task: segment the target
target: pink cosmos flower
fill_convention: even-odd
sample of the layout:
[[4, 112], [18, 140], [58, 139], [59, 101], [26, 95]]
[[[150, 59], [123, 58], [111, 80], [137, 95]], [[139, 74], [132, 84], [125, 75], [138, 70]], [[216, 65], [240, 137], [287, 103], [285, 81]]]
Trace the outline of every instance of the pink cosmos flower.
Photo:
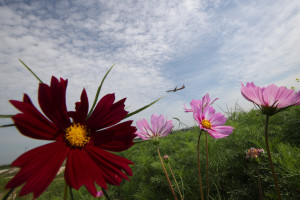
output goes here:
[[205, 106], [210, 105], [218, 99], [219, 98], [217, 98], [210, 103], [211, 100], [208, 93], [201, 99], [203, 100], [192, 100], [190, 103], [191, 108], [190, 109], [188, 108], [184, 105], [185, 112], [193, 112], [194, 109], [196, 109], [196, 107], [202, 108], [202, 110]]
[[277, 87], [276, 85], [272, 84], [266, 87], [262, 87], [262, 88], [255, 86], [253, 82], [250, 83], [248, 82], [245, 87], [242, 82], [241, 85], [242, 85], [241, 92], [242, 94], [247, 100], [252, 102], [256, 104], [261, 110], [263, 114], [273, 115], [278, 112], [288, 107], [295, 105], [300, 105], [300, 90], [297, 94], [293, 89], [288, 89], [284, 87]]
[[151, 127], [145, 119], [141, 119], [141, 120], [136, 122], [139, 131], [136, 132], [137, 136], [140, 137], [144, 140], [146, 140], [157, 137], [164, 137], [168, 135], [171, 131], [173, 127], [172, 121], [170, 120], [164, 119], [163, 115], [152, 114], [151, 119]]
[[195, 109], [193, 113], [194, 115], [194, 119], [198, 122], [200, 129], [207, 131], [213, 138], [217, 139], [226, 137], [231, 134], [232, 134], [234, 128], [230, 126], [222, 126], [225, 124], [226, 120], [225, 116], [220, 113], [215, 113], [215, 109], [211, 106], [207, 105], [203, 109], [199, 107], [196, 107], [196, 111]]

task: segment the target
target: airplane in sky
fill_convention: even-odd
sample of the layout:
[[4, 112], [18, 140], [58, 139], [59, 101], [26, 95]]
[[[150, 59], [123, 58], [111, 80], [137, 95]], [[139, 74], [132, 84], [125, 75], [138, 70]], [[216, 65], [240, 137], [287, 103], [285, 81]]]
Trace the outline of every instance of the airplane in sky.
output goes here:
[[172, 90], [168, 90], [165, 92], [176, 92], [185, 88], [185, 84], [184, 86], [183, 84], [181, 88], [177, 88], [177, 86]]

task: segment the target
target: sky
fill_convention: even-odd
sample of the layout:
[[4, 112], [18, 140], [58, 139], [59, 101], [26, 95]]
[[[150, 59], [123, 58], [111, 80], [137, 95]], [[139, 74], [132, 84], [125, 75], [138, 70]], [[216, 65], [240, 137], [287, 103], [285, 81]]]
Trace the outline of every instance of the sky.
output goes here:
[[[85, 88], [91, 105], [101, 80], [111, 65], [116, 64], [105, 81], [99, 97], [115, 92], [117, 101], [126, 97], [126, 108], [131, 112], [161, 97], [165, 97], [146, 110], [130, 118], [136, 126], [136, 121], [142, 118], [149, 120], [153, 113], [162, 114], [169, 119], [173, 119], [174, 129], [180, 128], [174, 116], [189, 126], [196, 126], [191, 113], [184, 113], [183, 104], [189, 106], [191, 99], [201, 99], [207, 92], [212, 99], [219, 98], [214, 104], [217, 112], [225, 112], [234, 110], [236, 104], [247, 110], [254, 108], [252, 104], [244, 100], [240, 92], [241, 84], [252, 81], [259, 86], [266, 86], [273, 83], [279, 86], [294, 87], [299, 90], [300, 84], [294, 80], [300, 77], [300, 0], [251, 0], [230, 0], [226, 1], [216, 0], [148, 0], [118, 0], [112, 1], [100, 0], [72, 1], [62, 0], [56, 1], [22, 0], [0, 0], [0, 115], [19, 113], [8, 101], [12, 99], [21, 100], [25, 92], [30, 96], [35, 106], [39, 108], [37, 100], [38, 81], [32, 75], [17, 59], [24, 61], [45, 83], [50, 84], [51, 75], [68, 79], [66, 99], [68, 110], [74, 110], [75, 102], [79, 101], [82, 89]], [[21, 135], [14, 127], [0, 128], [0, 164], [10, 163], [23, 152], [45, 143], [44, 141], [34, 140]], [[186, 88], [175, 93], [165, 93], [184, 84]], [[0, 125], [12, 123], [11, 119], [1, 119]]]

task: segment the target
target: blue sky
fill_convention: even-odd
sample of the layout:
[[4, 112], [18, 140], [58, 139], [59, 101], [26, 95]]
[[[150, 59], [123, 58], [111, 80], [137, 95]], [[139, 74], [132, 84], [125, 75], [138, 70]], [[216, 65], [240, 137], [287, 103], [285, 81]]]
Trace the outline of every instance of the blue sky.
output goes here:
[[[90, 101], [92, 101], [102, 78], [112, 64], [116, 64], [106, 80], [100, 95], [116, 93], [117, 100], [127, 96], [126, 105], [131, 112], [162, 96], [166, 97], [147, 110], [133, 117], [135, 121], [141, 118], [149, 120], [152, 113], [162, 114], [170, 118], [177, 117], [190, 126], [195, 125], [191, 113], [183, 113], [183, 104], [189, 105], [191, 99], [199, 99], [208, 92], [212, 98], [220, 98], [215, 104], [216, 110], [221, 111], [217, 106], [226, 111], [226, 106], [233, 108], [236, 102], [246, 110], [252, 109], [252, 105], [244, 100], [240, 93], [240, 83], [251, 81], [258, 85], [263, 86], [273, 83], [289, 87], [294, 86], [299, 90], [299, 84], [294, 80], [300, 77], [300, 2], [296, 0], [284, 1], [259, 0], [247, 1], [193, 0], [181, 1], [141, 1], [137, 0], [115, 1], [37, 1], [26, 1], [0, 0], [0, 93], [0, 106], [1, 114], [14, 114], [18, 112], [9, 104], [8, 99], [21, 100], [23, 93], [28, 94], [38, 108], [37, 97], [38, 82], [17, 60], [22, 59], [45, 83], [49, 83], [51, 76], [68, 78], [67, 105], [69, 110], [73, 110], [75, 102], [79, 100], [82, 89], [86, 88]], [[14, 127], [0, 129], [0, 164], [10, 162], [27, 149], [31, 149], [43, 142], [27, 138], [18, 133]], [[176, 93], [166, 93], [165, 91], [184, 84], [186, 88]], [[8, 120], [1, 120], [1, 124], [12, 123]], [[178, 124], [174, 122], [176, 129]]]

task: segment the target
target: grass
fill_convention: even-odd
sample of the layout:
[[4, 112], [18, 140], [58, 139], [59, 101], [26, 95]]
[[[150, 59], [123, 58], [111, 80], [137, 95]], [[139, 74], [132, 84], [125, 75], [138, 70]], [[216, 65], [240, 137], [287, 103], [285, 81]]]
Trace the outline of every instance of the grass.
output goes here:
[[[252, 147], [259, 148], [265, 148], [264, 137], [264, 125], [265, 116], [260, 114], [256, 109], [249, 112], [232, 112], [226, 124], [235, 127], [233, 134], [226, 138], [215, 140], [209, 136], [209, 151], [210, 199], [215, 200], [250, 200], [258, 199], [257, 178], [251, 165], [244, 160], [246, 150]], [[270, 146], [277, 176], [283, 199], [292, 200], [300, 199], [300, 136], [299, 132], [300, 124], [300, 106], [290, 108], [285, 111], [281, 112], [270, 118]], [[130, 177], [131, 181], [123, 181], [121, 186], [109, 186], [108, 193], [113, 200], [165, 200], [173, 198], [157, 155], [156, 146], [150, 141], [136, 144], [128, 150], [119, 154], [131, 160], [136, 164], [132, 166], [134, 176]], [[186, 200], [200, 199], [200, 195], [197, 174], [197, 165], [196, 152], [197, 138], [200, 131], [198, 127], [192, 127], [188, 130], [184, 131], [175, 131], [167, 137], [160, 140], [160, 150], [162, 155], [169, 155], [172, 168]], [[263, 191], [265, 199], [276, 199], [276, 195], [274, 187], [271, 173], [269, 169], [266, 153], [262, 154], [259, 166], [260, 170]], [[59, 175], [38, 199], [63, 199], [64, 185], [63, 175]], [[205, 166], [205, 139], [203, 134], [201, 141], [200, 154], [203, 186], [205, 191], [206, 187]], [[74, 199], [94, 199], [86, 190], [83, 186], [79, 191], [73, 190]], [[0, 185], [4, 186], [8, 180], [6, 174], [0, 175]], [[32, 195], [28, 195], [22, 198], [17, 197], [16, 199], [32, 199]], [[0, 192], [2, 195], [5, 192], [1, 186]], [[178, 195], [174, 182], [173, 181], [175, 191]]]
[[9, 169], [10, 167], [10, 165], [8, 164], [4, 165], [2, 165], [0, 166], [0, 170]]

